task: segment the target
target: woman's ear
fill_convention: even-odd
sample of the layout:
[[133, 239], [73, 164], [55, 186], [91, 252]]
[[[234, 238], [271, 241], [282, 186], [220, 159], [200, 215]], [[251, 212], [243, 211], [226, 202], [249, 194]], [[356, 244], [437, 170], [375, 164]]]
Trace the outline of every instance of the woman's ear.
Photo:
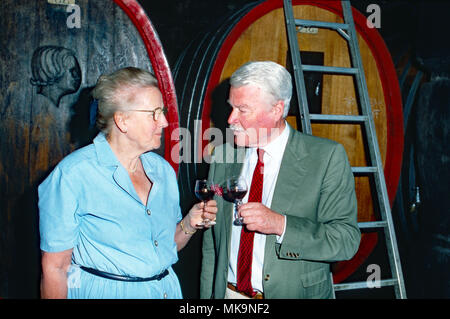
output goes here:
[[115, 111], [113, 118], [116, 125], [119, 130], [123, 133], [127, 133], [127, 129], [126, 116], [124, 112], [117, 111], [116, 113]]

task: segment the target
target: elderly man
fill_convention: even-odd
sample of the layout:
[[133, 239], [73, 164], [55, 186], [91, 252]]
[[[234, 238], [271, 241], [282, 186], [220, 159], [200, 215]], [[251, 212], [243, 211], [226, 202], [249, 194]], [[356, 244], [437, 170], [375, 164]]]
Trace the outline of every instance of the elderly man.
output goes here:
[[[234, 133], [235, 148], [225, 144], [215, 149], [208, 177], [216, 183], [222, 183], [230, 176], [236, 175], [244, 178], [249, 186], [249, 190], [238, 210], [245, 226], [233, 224], [233, 204], [216, 196], [218, 208], [216, 225], [204, 233], [201, 281], [201, 298], [329, 298], [333, 295], [329, 262], [351, 259], [359, 248], [360, 234], [357, 224], [357, 206], [352, 172], [344, 148], [336, 142], [299, 133], [285, 122], [292, 93], [292, 79], [285, 68], [273, 62], [249, 62], [240, 68], [230, 77], [229, 103], [233, 109], [227, 121]], [[236, 158], [231, 164], [229, 158]]]

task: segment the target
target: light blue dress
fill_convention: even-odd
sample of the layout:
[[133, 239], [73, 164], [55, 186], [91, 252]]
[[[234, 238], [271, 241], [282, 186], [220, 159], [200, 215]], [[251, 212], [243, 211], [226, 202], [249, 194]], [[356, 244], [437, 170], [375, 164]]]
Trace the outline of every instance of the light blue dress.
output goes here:
[[[180, 286], [176, 275], [171, 267], [178, 260], [177, 249], [174, 237], [177, 223], [182, 219], [179, 203], [179, 193], [175, 173], [171, 166], [160, 156], [150, 151], [140, 156], [146, 174], [153, 183], [146, 206], [142, 204], [125, 169], [120, 163], [112, 151], [103, 133], [99, 133], [91, 144], [72, 153], [63, 159], [39, 187], [39, 201], [41, 250], [48, 252], [59, 252], [73, 248], [72, 261], [68, 276], [68, 298], [182, 298]], [[151, 277], [169, 269], [169, 275], [159, 281], [141, 282], [125, 282], [102, 278], [80, 270], [80, 265], [115, 274], [139, 277]]]

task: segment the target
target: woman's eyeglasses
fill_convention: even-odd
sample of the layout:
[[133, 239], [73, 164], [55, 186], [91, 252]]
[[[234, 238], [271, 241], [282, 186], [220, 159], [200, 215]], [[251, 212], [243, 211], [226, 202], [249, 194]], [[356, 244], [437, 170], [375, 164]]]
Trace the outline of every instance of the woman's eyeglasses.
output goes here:
[[143, 110], [139, 109], [129, 110], [126, 111], [144, 112], [152, 114], [154, 121], [157, 121], [160, 117], [161, 113], [162, 114], [166, 115], [168, 110], [164, 107], [160, 107], [153, 110]]

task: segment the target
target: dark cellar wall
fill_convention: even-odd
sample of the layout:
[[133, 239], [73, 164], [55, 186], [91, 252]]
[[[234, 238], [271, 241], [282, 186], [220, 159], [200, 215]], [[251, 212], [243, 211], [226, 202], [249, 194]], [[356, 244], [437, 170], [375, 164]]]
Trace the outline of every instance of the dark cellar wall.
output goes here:
[[[405, 234], [405, 228], [396, 226], [409, 297], [429, 297], [423, 285], [425, 275], [434, 274], [434, 280], [443, 282], [444, 289], [436, 296], [450, 298], [448, 279], [448, 254], [450, 248], [440, 242], [436, 244], [431, 235], [436, 234], [448, 240], [448, 216], [450, 211], [448, 201], [442, 201], [442, 197], [448, 197], [450, 176], [448, 171], [449, 111], [449, 83], [442, 80], [436, 79], [438, 85], [432, 85], [437, 74], [448, 78], [450, 62], [450, 43], [447, 39], [447, 16], [450, 11], [450, 1], [366, 0], [353, 0], [352, 5], [365, 15], [367, 6], [372, 3], [377, 3], [381, 9], [381, 27], [379, 31], [390, 50], [395, 66], [400, 65], [404, 56], [410, 52], [416, 66], [424, 71], [425, 75], [424, 81], [430, 81], [419, 94], [422, 98], [411, 112], [412, 116], [405, 132], [405, 144], [410, 145], [420, 144], [415, 147], [422, 153], [416, 156], [416, 162], [423, 166], [416, 169], [417, 178], [423, 191], [421, 217], [416, 222], [423, 226], [422, 231], [411, 233], [416, 237], [411, 240], [411, 234]], [[255, 1], [234, 0], [137, 0], [146, 12], [158, 33], [169, 64], [173, 68], [179, 56], [193, 39], [245, 5]], [[198, 298], [198, 275], [201, 256], [201, 234], [197, 234], [189, 244], [180, 254], [180, 260], [175, 267], [180, 278], [185, 298]], [[38, 251], [22, 251], [32, 256], [32, 263], [15, 264], [6, 270], [6, 278], [11, 270], [18, 274], [33, 271], [33, 280], [23, 281], [16, 287], [12, 287], [12, 280], [0, 282], [0, 298], [39, 298]], [[28, 229], [36, 225], [36, 220], [22, 220], [16, 227]], [[31, 203], [24, 202], [21, 209], [25, 211], [30, 209]], [[0, 237], [0, 249], [5, 245], [12, 244]], [[430, 105], [437, 105], [429, 115], [426, 111]], [[17, 250], [21, 243], [14, 247], [9, 247], [10, 251]], [[425, 169], [433, 171], [428, 175], [424, 174]], [[0, 271], [4, 271], [3, 265], [0, 259]], [[417, 134], [415, 130], [419, 130], [427, 134]], [[0, 273], [0, 280], [5, 278], [4, 274]], [[29, 257], [22, 257], [27, 262]], [[425, 258], [431, 262], [424, 263]], [[441, 220], [440, 227], [436, 226]]]
[[[144, 8], [158, 33], [170, 65], [173, 66], [177, 58], [190, 41], [216, 23], [244, 6], [255, 1], [247, 0], [219, 0], [215, 1], [201, 0], [168, 0], [164, 1], [140, 0], [140, 4]], [[381, 14], [381, 26], [379, 30], [391, 51], [400, 51], [406, 48], [412, 43], [417, 23], [417, 11], [420, 1], [392, 0], [355, 0], [351, 2], [354, 7], [367, 16], [366, 10], [369, 4], [375, 3], [380, 6]]]

